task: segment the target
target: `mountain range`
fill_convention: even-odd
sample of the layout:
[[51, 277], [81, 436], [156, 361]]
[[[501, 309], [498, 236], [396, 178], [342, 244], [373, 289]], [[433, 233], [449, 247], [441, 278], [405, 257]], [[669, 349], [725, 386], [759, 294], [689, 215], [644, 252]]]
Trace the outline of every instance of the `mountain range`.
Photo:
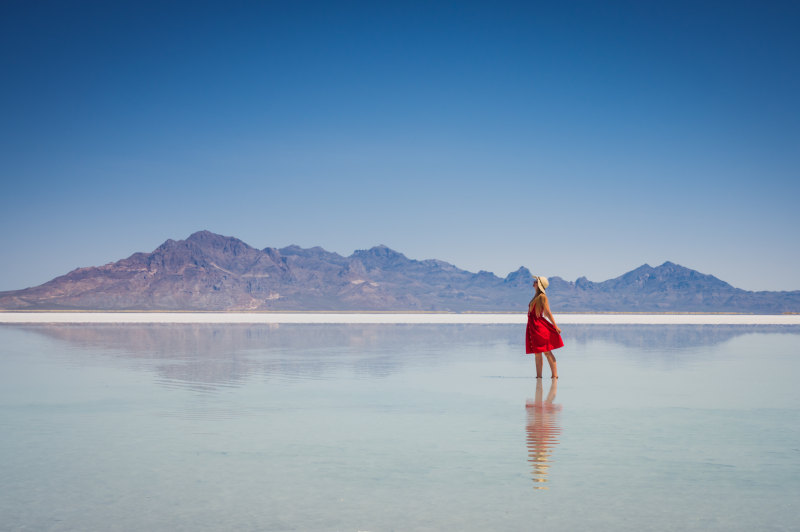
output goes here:
[[[487, 271], [472, 273], [440, 260], [413, 260], [383, 245], [357, 251], [347, 257], [316, 247], [307, 249], [296, 246], [256, 249], [238, 239], [200, 230], [184, 240], [168, 240], [151, 253], [135, 253], [127, 258], [103, 266], [80, 268], [36, 287], [0, 293], [0, 310], [94, 310], [291, 311], [314, 310], [347, 311], [524, 311], [532, 294], [532, 273], [523, 266], [503, 279]], [[768, 313], [800, 312], [800, 292], [755, 292], [738, 289], [719, 279], [667, 261], [656, 268], [646, 264], [619, 277], [595, 283], [582, 277], [573, 282], [551, 276], [548, 293], [553, 309], [559, 312], [723, 312]]]

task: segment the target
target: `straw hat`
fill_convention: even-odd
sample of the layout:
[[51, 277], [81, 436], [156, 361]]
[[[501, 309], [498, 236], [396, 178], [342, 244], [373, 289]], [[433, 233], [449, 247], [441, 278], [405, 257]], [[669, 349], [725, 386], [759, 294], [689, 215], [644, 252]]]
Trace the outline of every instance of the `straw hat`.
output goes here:
[[535, 277], [538, 282], [540, 292], [545, 292], [546, 288], [549, 286], [549, 282], [547, 278], [542, 276]]

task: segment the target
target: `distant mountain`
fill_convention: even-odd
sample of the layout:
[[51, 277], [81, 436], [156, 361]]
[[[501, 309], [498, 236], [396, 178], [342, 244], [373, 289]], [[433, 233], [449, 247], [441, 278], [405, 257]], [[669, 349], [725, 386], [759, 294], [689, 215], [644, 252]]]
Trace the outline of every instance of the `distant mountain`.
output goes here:
[[769, 314], [800, 311], [800, 291], [784, 292], [752, 292], [736, 288], [718, 278], [669, 262], [654, 268], [646, 264], [617, 278], [598, 283], [590, 282], [584, 276], [572, 283], [556, 277], [550, 279], [551, 300], [559, 299], [559, 309], [572, 310], [644, 312], [733, 312]]
[[[339, 310], [362, 311], [524, 311], [531, 296], [532, 273], [523, 266], [503, 279], [485, 271], [471, 273], [439, 260], [413, 260], [383, 245], [357, 251], [347, 258], [318, 247], [307, 249], [297, 247], [256, 249], [237, 239], [202, 230], [181, 241], [168, 240], [151, 253], [135, 253], [128, 258], [99, 267], [80, 268], [37, 287], [0, 293], [0, 309], [16, 310], [75, 309], [108, 310]], [[800, 292], [751, 292], [738, 289], [712, 276], [668, 262], [654, 268], [646, 264], [613, 280], [595, 283], [582, 277], [572, 283], [553, 276], [548, 291], [554, 311], [641, 311], [782, 313], [800, 311]]]

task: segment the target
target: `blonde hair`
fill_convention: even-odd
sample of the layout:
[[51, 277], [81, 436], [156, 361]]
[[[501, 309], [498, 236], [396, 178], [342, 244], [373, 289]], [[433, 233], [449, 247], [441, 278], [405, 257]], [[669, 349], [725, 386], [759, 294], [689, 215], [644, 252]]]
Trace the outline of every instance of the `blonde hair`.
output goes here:
[[529, 314], [532, 310], [536, 316], [541, 316], [543, 311], [544, 305], [547, 297], [544, 291], [541, 291], [537, 288], [536, 294], [531, 300], [529, 304]]

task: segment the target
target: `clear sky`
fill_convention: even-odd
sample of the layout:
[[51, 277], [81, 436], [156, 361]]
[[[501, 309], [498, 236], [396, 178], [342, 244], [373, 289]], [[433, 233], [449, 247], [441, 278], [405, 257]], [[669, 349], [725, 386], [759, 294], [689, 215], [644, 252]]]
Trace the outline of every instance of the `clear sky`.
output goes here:
[[318, 246], [344, 255], [382, 243], [415, 259], [439, 258], [471, 271], [487, 270], [503, 276], [523, 265], [540, 275], [607, 280], [648, 262], [654, 266], [670, 260], [750, 290], [797, 290], [800, 258], [800, 4], [793, 2], [433, 2], [199, 2], [62, 2], [4, 0], [0, 10], [0, 291], [37, 285], [77, 267], [105, 264], [203, 229], [238, 237], [254, 247]]

